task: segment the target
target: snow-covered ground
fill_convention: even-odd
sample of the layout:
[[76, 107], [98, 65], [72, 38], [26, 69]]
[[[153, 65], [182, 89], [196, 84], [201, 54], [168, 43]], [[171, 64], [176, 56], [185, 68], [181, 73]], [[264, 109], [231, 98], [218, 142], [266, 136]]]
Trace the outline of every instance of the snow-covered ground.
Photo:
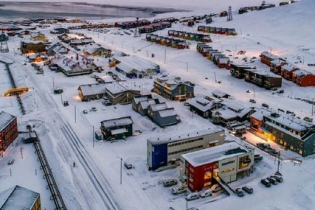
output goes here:
[[[149, 137], [178, 133], [192, 129], [213, 126], [209, 121], [191, 113], [182, 103], [162, 99], [180, 115], [182, 122], [177, 125], [161, 129], [150, 120], [134, 112], [130, 105], [103, 106], [101, 101], [83, 102], [79, 101], [77, 87], [82, 84], [95, 83], [94, 79], [89, 76], [67, 77], [60, 73], [55, 73], [44, 67], [45, 75], [38, 75], [30, 65], [23, 66], [25, 56], [13, 55], [12, 50], [8, 54], [0, 55], [0, 59], [15, 60], [12, 69], [25, 77], [25, 84], [33, 88], [26, 106], [31, 107], [33, 113], [23, 116], [19, 113], [15, 98], [0, 98], [0, 109], [18, 115], [21, 128], [29, 120], [38, 132], [45, 151], [68, 209], [115, 209], [106, 205], [111, 202], [118, 209], [138, 210], [151, 209], [167, 209], [172, 206], [176, 210], [185, 209], [186, 203], [183, 196], [172, 196], [169, 188], [164, 188], [159, 181], [168, 178], [179, 178], [179, 168], [160, 172], [147, 171], [146, 160], [146, 141]], [[257, 107], [266, 102], [274, 110], [279, 108], [293, 111], [300, 117], [311, 116], [311, 105], [302, 101], [295, 100], [294, 97], [309, 99], [315, 98], [314, 87], [302, 88], [283, 79], [284, 94], [279, 95], [232, 77], [228, 71], [219, 69], [211, 62], [195, 51], [196, 42], [191, 42], [191, 48], [186, 50], [178, 50], [148, 43], [143, 36], [139, 38], [126, 35], [118, 35], [118, 29], [110, 29], [109, 34], [80, 30], [103, 46], [113, 50], [135, 55], [158, 64], [169, 74], [179, 76], [196, 84], [195, 91], [196, 95], [202, 94], [211, 95], [211, 91], [219, 89], [230, 94], [245, 105], [250, 106], [249, 99], [255, 98]], [[215, 18], [213, 26], [234, 27], [240, 35], [234, 37], [215, 35], [211, 35], [213, 41], [212, 46], [233, 57], [240, 57], [232, 61], [242, 64], [242, 58], [258, 57], [261, 52], [267, 50], [287, 58], [292, 63], [296, 62], [299, 67], [314, 72], [314, 68], [307, 67], [307, 63], [314, 63], [314, 54], [315, 44], [309, 34], [313, 33], [315, 1], [306, 0], [292, 5], [239, 15], [234, 15], [234, 20], [227, 23], [225, 18]], [[283, 158], [298, 157], [304, 161], [299, 167], [288, 160], [281, 163], [281, 171], [284, 175], [284, 183], [267, 189], [260, 184], [260, 180], [274, 173], [278, 167], [274, 158], [258, 150], [255, 152], [263, 155], [263, 161], [256, 165], [252, 175], [231, 184], [233, 188], [247, 184], [254, 188], [254, 194], [239, 198], [234, 195], [228, 197], [221, 195], [189, 202], [190, 207], [195, 206], [201, 210], [211, 209], [274, 210], [297, 209], [314, 210], [315, 200], [315, 166], [313, 157], [303, 158], [288, 151], [283, 151]], [[0, 192], [16, 183], [42, 193], [43, 209], [51, 209], [53, 204], [49, 199], [49, 193], [45, 188], [45, 183], [40, 172], [34, 177], [34, 170], [39, 167], [33, 148], [28, 145], [23, 147], [27, 158], [20, 159], [19, 146], [10, 148], [4, 158], [0, 158]], [[93, 144], [92, 131], [99, 129], [101, 120], [130, 115], [134, 122], [134, 130], [141, 130], [142, 134], [128, 138], [126, 141], [108, 142], [100, 141]], [[140, 88], [142, 93], [149, 93], [153, 84], [153, 79], [128, 79], [118, 74], [130, 84]], [[0, 63], [0, 79], [1, 95], [8, 87], [8, 78]], [[120, 185], [120, 158], [133, 164], [135, 168], [131, 170], [123, 169], [123, 183]], [[11, 179], [8, 175], [10, 167], [7, 163], [8, 158], [15, 158], [16, 162], [12, 167], [14, 173]], [[196, 27], [189, 28], [180, 24], [174, 24], [173, 29], [189, 31], [196, 31]], [[54, 80], [54, 85], [64, 89], [62, 96], [52, 94]], [[239, 5], [255, 5], [261, 1], [234, 1]], [[254, 64], [258, 70], [269, 70], [258, 59]], [[251, 134], [246, 135], [249, 142], [256, 143], [262, 140]], [[10, 49], [15, 48], [20, 39], [8, 41]], [[49, 34], [49, 28], [41, 31], [55, 41], [55, 36]], [[246, 50], [246, 54], [242, 56], [236, 55], [237, 50]], [[63, 108], [61, 100], [69, 101], [70, 106]], [[226, 7], [228, 2], [224, 1], [216, 6]], [[240, 141], [227, 133], [227, 139]], [[104, 78], [109, 77], [104, 73], [94, 73]], [[163, 35], [167, 35], [167, 29], [156, 33]], [[89, 110], [93, 107], [97, 107], [96, 113]], [[297, 56], [303, 57], [304, 63], [299, 61]], [[22, 168], [26, 173], [15, 173]], [[215, 76], [221, 83], [215, 83]], [[196, 7], [200, 2], [207, 3], [203, 1], [196, 1]], [[83, 110], [88, 110], [88, 114], [83, 114]], [[35, 188], [31, 183], [39, 183]], [[272, 143], [272, 147], [281, 148]], [[182, 17], [188, 13], [181, 13]], [[76, 122], [74, 115], [76, 109]], [[189, 4], [185, 1], [182, 5]], [[180, 2], [176, 0], [172, 4]], [[164, 14], [158, 17], [168, 16]], [[251, 89], [251, 93], [245, 92]], [[155, 57], [151, 58], [153, 52]]]

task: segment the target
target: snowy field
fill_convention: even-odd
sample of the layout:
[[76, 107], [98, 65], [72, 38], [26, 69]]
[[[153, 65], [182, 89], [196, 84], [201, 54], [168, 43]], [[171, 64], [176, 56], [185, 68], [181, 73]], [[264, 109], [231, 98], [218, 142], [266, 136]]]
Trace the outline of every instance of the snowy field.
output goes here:
[[[149, 119], [133, 111], [130, 105], [103, 106], [101, 101], [81, 102], [78, 97], [78, 85], [96, 83], [90, 76], [67, 77], [60, 73], [55, 73], [44, 67], [45, 75], [38, 75], [29, 63], [24, 67], [25, 56], [13, 55], [12, 50], [4, 58], [0, 54], [0, 59], [14, 59], [13, 70], [19, 71], [27, 85], [33, 89], [29, 94], [32, 99], [25, 105], [31, 107], [32, 113], [22, 117], [18, 110], [15, 98], [0, 98], [0, 109], [17, 115], [23, 131], [26, 121], [30, 121], [38, 132], [45, 151], [68, 209], [87, 209], [92, 210], [107, 209], [106, 194], [118, 203], [116, 209], [144, 210], [149, 209], [166, 210], [172, 207], [177, 210], [185, 209], [186, 203], [183, 195], [172, 196], [169, 188], [164, 188], [159, 182], [165, 178], [179, 178], [179, 167], [161, 172], [152, 172], [147, 170], [146, 161], [146, 140], [151, 137], [175, 134], [192, 129], [199, 129], [213, 126], [209, 121], [191, 113], [182, 103], [169, 101], [158, 96], [162, 101], [166, 101], [169, 106], [174, 108], [181, 118], [181, 124], [161, 129]], [[195, 94], [211, 95], [211, 91], [218, 89], [231, 95], [237, 100], [248, 106], [253, 106], [248, 100], [252, 98], [257, 101], [256, 107], [261, 107], [261, 103], [266, 103], [274, 110], [281, 109], [294, 111], [299, 117], [311, 116], [312, 108], [310, 104], [294, 99], [294, 97], [309, 99], [315, 98], [314, 87], [302, 88], [289, 81], [283, 80], [284, 94], [279, 95], [232, 77], [229, 71], [219, 69], [211, 62], [195, 51], [196, 42], [192, 42], [189, 50], [178, 50], [148, 43], [143, 34], [141, 38], [125, 35], [118, 35], [119, 29], [110, 29], [109, 34], [80, 30], [103, 46], [148, 60], [160, 65], [167, 74], [179, 76], [196, 84]], [[292, 5], [234, 16], [233, 22], [226, 22], [226, 18], [214, 18], [214, 26], [236, 28], [239, 35], [234, 37], [211, 35], [213, 48], [220, 50], [234, 58], [232, 62], [243, 63], [242, 58], [258, 57], [262, 51], [270, 51], [287, 59], [301, 68], [315, 73], [315, 69], [308, 67], [306, 63], [314, 63], [315, 45], [312, 34], [315, 17], [313, 10], [315, 2], [311, 0], [306, 0]], [[280, 149], [285, 160], [294, 157], [304, 160], [300, 167], [289, 161], [283, 161], [280, 170], [284, 176], [284, 183], [266, 189], [259, 181], [273, 174], [277, 168], [276, 159], [259, 150], [255, 151], [264, 157], [262, 162], [257, 164], [252, 175], [231, 184], [232, 188], [240, 187], [246, 184], [254, 188], [254, 194], [240, 198], [234, 195], [228, 196], [221, 194], [207, 198], [189, 202], [189, 207], [196, 207], [200, 210], [212, 209], [229, 210], [313, 210], [315, 205], [315, 170], [314, 157], [303, 158], [272, 143], [272, 147]], [[16, 184], [24, 186], [41, 193], [43, 209], [52, 209], [53, 204], [49, 199], [49, 192], [46, 188], [33, 147], [29, 145], [23, 146], [25, 158], [21, 159], [19, 151], [21, 144], [10, 148], [3, 158], [0, 158], [0, 192]], [[109, 142], [100, 141], [93, 142], [92, 133], [93, 129], [98, 130], [102, 120], [130, 115], [134, 122], [134, 130], [142, 130], [141, 135], [130, 137], [125, 141]], [[126, 79], [129, 84], [140, 89], [142, 93], [149, 93], [153, 84], [153, 79], [128, 79], [117, 73], [120, 78]], [[131, 170], [123, 169], [123, 183], [120, 185], [120, 158], [133, 164], [135, 168]], [[1, 95], [3, 88], [8, 88], [8, 79], [0, 63], [0, 79]], [[189, 28], [181, 24], [174, 24], [173, 30], [196, 31], [197, 27]], [[251, 134], [246, 134], [247, 140], [253, 144], [264, 141]], [[235, 1], [235, 5], [257, 5], [260, 1]], [[61, 87], [65, 92], [61, 95], [53, 95], [53, 80], [56, 87]], [[17, 161], [12, 167], [13, 175], [9, 175], [10, 167], [6, 163], [11, 157]], [[269, 70], [257, 59], [253, 64], [260, 70]], [[21, 39], [17, 38], [9, 42], [10, 49], [15, 48]], [[202, 0], [193, 5], [200, 8], [204, 5], [209, 5], [208, 1]], [[225, 8], [229, 5], [229, 1], [222, 1], [222, 4], [213, 6]], [[49, 34], [49, 28], [41, 31], [55, 41], [55, 36]], [[69, 101], [70, 106], [63, 108], [61, 100]], [[154, 0], [153, 4], [159, 6], [167, 3]], [[240, 50], [246, 50], [246, 54], [241, 56], [235, 53]], [[108, 76], [104, 73], [96, 73], [106, 80]], [[156, 32], [161, 35], [167, 35], [167, 30]], [[227, 133], [227, 140], [237, 139]], [[182, 8], [192, 4], [184, 1]], [[97, 107], [97, 112], [88, 111], [93, 107]], [[188, 13], [182, 13], [177, 16], [186, 16]], [[171, 3], [175, 5], [180, 1], [176, 0]], [[215, 76], [221, 83], [215, 83]], [[136, 0], [136, 4], [140, 4], [142, 0]], [[83, 110], [87, 110], [89, 114], [83, 114]], [[304, 63], [297, 56], [303, 57]], [[74, 161], [77, 167], [72, 167]], [[37, 168], [38, 175], [34, 176]], [[151, 58], [152, 52], [156, 56]], [[248, 89], [252, 93], [245, 93]], [[76, 122], [74, 115], [76, 109]], [[164, 14], [158, 17], [168, 16]]]

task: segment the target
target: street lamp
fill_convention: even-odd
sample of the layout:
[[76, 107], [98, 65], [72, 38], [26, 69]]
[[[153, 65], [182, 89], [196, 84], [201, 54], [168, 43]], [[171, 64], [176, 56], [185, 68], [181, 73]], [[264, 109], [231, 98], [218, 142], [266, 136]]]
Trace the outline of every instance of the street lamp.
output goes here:
[[53, 83], [53, 88], [55, 86], [54, 83], [54, 78], [55, 77], [51, 76]]
[[123, 158], [122, 157], [118, 157], [116, 158], [120, 158], [120, 184], [122, 184], [122, 174], [123, 162]]

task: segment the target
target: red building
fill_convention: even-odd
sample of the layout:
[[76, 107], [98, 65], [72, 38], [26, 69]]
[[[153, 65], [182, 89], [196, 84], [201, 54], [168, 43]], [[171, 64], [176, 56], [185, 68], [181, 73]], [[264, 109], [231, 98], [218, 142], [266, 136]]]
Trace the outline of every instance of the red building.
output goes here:
[[250, 175], [254, 161], [254, 149], [246, 148], [239, 144], [235, 142], [225, 143], [225, 144], [185, 154], [181, 156], [180, 175], [182, 181], [186, 182], [189, 189], [193, 192], [199, 191], [210, 187], [212, 184], [217, 183], [217, 180], [222, 180], [227, 183], [235, 181], [240, 177], [243, 177], [246, 173], [246, 175]]
[[16, 117], [7, 113], [2, 111], [1, 113], [0, 111], [0, 152], [5, 151], [10, 145], [17, 137], [18, 136], [17, 119]]
[[311, 73], [304, 70], [297, 70], [293, 72], [292, 77], [292, 81], [294, 82], [298, 85], [303, 87], [308, 86], [315, 86], [315, 75], [311, 74]]
[[286, 64], [282, 66], [281, 67], [281, 74], [283, 78], [287, 80], [292, 81], [293, 74], [296, 70], [300, 69], [299, 68], [291, 64]]
[[270, 64], [270, 71], [276, 74], [281, 75], [281, 67], [286, 64], [286, 62], [282, 60], [278, 59], [271, 61]]
[[269, 66], [271, 65], [271, 61], [278, 59], [278, 56], [272, 54], [266, 51], [262, 52], [260, 56], [261, 58], [261, 62]]

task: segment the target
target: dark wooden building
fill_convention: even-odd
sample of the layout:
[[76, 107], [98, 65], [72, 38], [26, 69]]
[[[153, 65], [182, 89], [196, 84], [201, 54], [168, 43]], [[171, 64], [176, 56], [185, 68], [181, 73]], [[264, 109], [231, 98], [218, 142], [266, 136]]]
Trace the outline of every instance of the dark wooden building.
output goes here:
[[12, 115], [2, 111], [1, 113], [0, 111], [0, 154], [3, 150], [4, 152], [10, 145], [18, 136], [17, 118], [16, 117]]
[[129, 116], [127, 117], [117, 118], [113, 119], [105, 120], [101, 122], [101, 131], [103, 135], [105, 140], [109, 140], [124, 139], [128, 137], [133, 135], [133, 122], [131, 117]]

